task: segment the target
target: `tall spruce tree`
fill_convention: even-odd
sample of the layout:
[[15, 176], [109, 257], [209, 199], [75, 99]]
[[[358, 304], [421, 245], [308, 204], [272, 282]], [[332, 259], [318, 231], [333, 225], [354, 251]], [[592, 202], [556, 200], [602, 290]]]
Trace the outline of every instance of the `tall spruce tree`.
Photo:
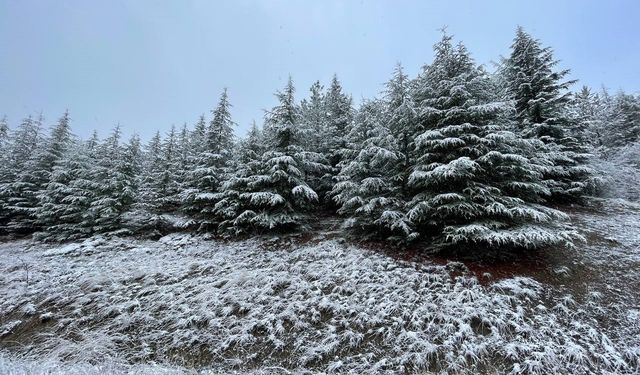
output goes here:
[[[385, 101], [376, 98], [368, 100], [364, 100], [355, 113], [352, 126], [346, 137], [347, 143], [343, 156], [343, 160], [341, 165], [340, 170], [353, 161], [358, 154], [363, 149], [365, 141], [372, 137], [372, 131], [382, 124], [386, 124], [386, 119], [385, 115], [386, 107]], [[335, 180], [338, 181], [344, 177], [340, 172]]]
[[183, 200], [183, 193], [187, 186], [187, 179], [189, 171], [192, 169], [193, 151], [192, 145], [193, 143], [193, 132], [189, 131], [186, 122], [182, 127], [178, 135], [177, 144], [176, 159], [175, 163], [176, 167], [175, 170], [176, 192], [172, 199], [175, 206], [181, 208]]
[[117, 167], [122, 184], [121, 200], [125, 210], [128, 210], [137, 203], [140, 191], [140, 177], [142, 172], [144, 156], [142, 150], [140, 137], [134, 133], [123, 147], [122, 152], [122, 156], [119, 160]]
[[40, 204], [36, 211], [39, 226], [43, 229], [36, 238], [45, 241], [67, 241], [89, 236], [92, 232], [92, 218], [89, 212], [90, 204], [94, 198], [91, 170], [95, 162], [91, 155], [91, 144], [87, 142], [83, 144], [76, 140], [55, 165], [49, 181], [44, 190], [40, 191], [39, 198]]
[[0, 168], [0, 234], [6, 234], [9, 230], [7, 225], [13, 215], [13, 211], [9, 208], [16, 203], [17, 195], [19, 190], [22, 186], [18, 183], [17, 178], [24, 170], [24, 166], [29, 158], [35, 151], [40, 139], [40, 129], [38, 123], [33, 120], [32, 116], [28, 116], [22, 120], [15, 132], [12, 135], [12, 142], [7, 145], [7, 151], [4, 156], [4, 160]]
[[[2, 228], [7, 222], [9, 213], [3, 208], [4, 200], [3, 190], [6, 184], [11, 183], [13, 176], [11, 151], [11, 136], [6, 115], [0, 121], [0, 228]], [[0, 229], [0, 235], [4, 231]]]
[[612, 107], [612, 112], [609, 117], [603, 140], [605, 144], [613, 149], [617, 149], [640, 141], [640, 96], [619, 92], [613, 99]]
[[201, 155], [205, 152], [207, 145], [207, 122], [204, 114], [201, 114], [194, 126], [193, 131], [189, 132], [188, 147], [186, 151], [186, 163], [181, 173], [181, 189], [179, 195], [179, 200], [181, 204], [181, 210], [186, 213], [193, 215], [197, 215], [198, 211], [198, 206], [193, 204], [194, 197], [198, 192], [198, 174], [197, 170]]
[[181, 154], [179, 138], [173, 125], [164, 139], [161, 138], [159, 132], [156, 133], [147, 146], [145, 154], [145, 159], [143, 164], [138, 206], [146, 210], [149, 214], [156, 215], [173, 212], [177, 210], [180, 205], [181, 172], [180, 168], [183, 156]]
[[416, 232], [431, 239], [434, 245], [441, 248], [464, 247], [477, 251], [510, 247], [532, 248], [559, 243], [571, 243], [572, 233], [555, 224], [567, 217], [563, 213], [536, 204], [550, 191], [539, 180], [539, 174], [526, 156], [526, 149], [534, 147], [535, 141], [520, 138], [496, 122], [502, 112], [511, 108], [507, 103], [493, 101], [489, 90], [491, 83], [484, 71], [476, 66], [463, 44], [453, 46], [450, 36], [444, 35], [442, 40], [435, 45], [435, 57], [433, 63], [425, 67], [419, 82], [423, 96], [417, 104], [420, 122], [425, 131], [416, 138], [418, 158], [409, 182], [415, 194], [411, 202], [408, 216]]
[[412, 94], [411, 82], [408, 77], [404, 72], [402, 67], [399, 63], [393, 71], [392, 78], [386, 84], [386, 89], [384, 93], [385, 107], [385, 116], [386, 126], [389, 130], [395, 139], [399, 158], [394, 169], [396, 175], [392, 178], [400, 188], [400, 194], [399, 199], [406, 199], [408, 192], [408, 179], [412, 166], [415, 162], [415, 147], [414, 140], [417, 133], [417, 115], [414, 100]]
[[[12, 232], [27, 233], [32, 232], [38, 229], [36, 211], [39, 205], [39, 191], [44, 190], [51, 177], [56, 162], [60, 160], [71, 143], [70, 118], [67, 110], [51, 130], [50, 136], [39, 142], [40, 146], [32, 149], [32, 153], [17, 174], [11, 189], [11, 195], [8, 201], [8, 207], [11, 212], [11, 221], [6, 225]], [[33, 128], [37, 138], [38, 129], [42, 126], [43, 118], [41, 114]]]
[[597, 140], [598, 135], [595, 130], [598, 126], [599, 109], [600, 99], [597, 93], [594, 93], [588, 86], [583, 86], [573, 97], [570, 108], [571, 122], [576, 125], [571, 129], [571, 135], [575, 138], [582, 144], [594, 147], [598, 145]]
[[408, 182], [414, 157], [414, 145], [416, 113], [410, 90], [411, 83], [399, 63], [395, 68], [391, 79], [387, 82], [383, 100], [364, 103], [356, 118], [354, 132], [350, 133], [351, 145], [361, 143], [353, 157], [347, 156], [348, 163], [344, 163], [332, 193], [333, 198], [340, 206], [338, 213], [351, 216], [346, 223], [351, 227], [385, 237], [394, 237], [405, 238], [413, 233], [406, 215], [406, 202], [409, 197]]
[[323, 173], [327, 166], [317, 161], [322, 155], [306, 151], [301, 145], [300, 130], [300, 108], [295, 104], [293, 82], [290, 77], [284, 90], [275, 93], [280, 103], [267, 113], [265, 133], [268, 150], [261, 156], [260, 163], [241, 170], [245, 177], [232, 177], [230, 181], [247, 181], [239, 184], [228, 183], [225, 190], [227, 195], [237, 194], [238, 200], [234, 202], [229, 200], [225, 207], [218, 206], [221, 211], [227, 211], [230, 204], [235, 204], [236, 218], [228, 218], [222, 224], [222, 230], [238, 233], [249, 231], [282, 230], [293, 229], [305, 223], [305, 212], [309, 211], [318, 200], [317, 193], [309, 187], [305, 177], [312, 173]]
[[[7, 116], [5, 114], [0, 120], [0, 153], [1, 151], [3, 155], [2, 158], [6, 157], [5, 156], [8, 151], [9, 139], [9, 128]], [[0, 159], [0, 160], [4, 160], [5, 159]]]
[[328, 156], [328, 145], [326, 140], [327, 124], [327, 112], [325, 102], [325, 96], [323, 92], [323, 87], [318, 80], [311, 85], [309, 97], [302, 100], [300, 105], [301, 111], [301, 136], [306, 139], [307, 149], [310, 151], [322, 153]]
[[[332, 145], [337, 141], [329, 136], [336, 132], [333, 128], [332, 113], [336, 112], [340, 115], [341, 108], [334, 104], [336, 108], [333, 112], [329, 112], [329, 103], [336, 103], [343, 99], [339, 83], [336, 78], [332, 91], [331, 97], [323, 92], [323, 87], [318, 80], [311, 85], [309, 97], [302, 100], [300, 107], [300, 121], [298, 133], [305, 150], [317, 156], [316, 161], [322, 164], [330, 165], [330, 160], [335, 153], [331, 149]], [[322, 203], [330, 205], [331, 199], [327, 194], [331, 189], [334, 183], [333, 178], [340, 168], [325, 168], [325, 173], [312, 173], [307, 176], [307, 183], [318, 195]], [[339, 135], [346, 140], [346, 134]], [[340, 153], [344, 153], [344, 147]]]
[[[326, 113], [326, 124], [325, 137], [326, 141], [327, 157], [332, 167], [337, 168], [342, 160], [347, 144], [347, 134], [349, 133], [353, 118], [352, 98], [343, 92], [342, 86], [336, 75], [334, 75], [330, 85], [324, 97], [324, 106]], [[340, 170], [334, 168], [334, 175]]]
[[190, 156], [190, 163], [194, 166], [197, 157], [206, 150], [207, 128], [207, 124], [206, 119], [203, 113], [199, 118], [195, 125], [190, 138], [190, 147], [191, 151]]
[[552, 48], [542, 47], [540, 42], [518, 27], [509, 58], [504, 61], [502, 69], [509, 97], [515, 101], [516, 118], [523, 135], [540, 139], [544, 144], [538, 151], [538, 157], [536, 163], [543, 174], [543, 180], [551, 192], [550, 200], [560, 202], [577, 202], [595, 189], [594, 172], [586, 165], [590, 156], [577, 139], [571, 136], [571, 130], [577, 128], [570, 120], [566, 110], [571, 103], [571, 94], [567, 88], [576, 81], [565, 79], [570, 70], [555, 71], [554, 67], [559, 63], [554, 59]]
[[142, 165], [142, 170], [140, 178], [140, 188], [136, 205], [138, 208], [151, 214], [155, 214], [160, 211], [163, 188], [163, 158], [162, 139], [158, 130], [145, 147]]
[[175, 212], [180, 205], [179, 197], [180, 189], [180, 185], [179, 178], [181, 154], [178, 136], [174, 124], [163, 141], [161, 147], [161, 153], [158, 166], [159, 178], [156, 182], [155, 186], [157, 190], [157, 198], [155, 204], [155, 210], [159, 213], [166, 213]]
[[[228, 98], [227, 88], [221, 94], [217, 107], [212, 112], [212, 118], [206, 131], [204, 143], [200, 152], [195, 158], [193, 170], [188, 175], [188, 189], [182, 194], [185, 211], [194, 217], [202, 230], [216, 230], [219, 220], [215, 212], [215, 205], [221, 198], [220, 192], [222, 183], [227, 177], [229, 170], [228, 165], [234, 143], [233, 128], [235, 124], [232, 120], [230, 111], [231, 105]], [[196, 135], [202, 130], [196, 125]]]
[[[123, 231], [123, 217], [131, 208], [135, 201], [136, 193], [135, 189], [136, 179], [134, 170], [129, 168], [129, 164], [132, 160], [128, 158], [134, 154], [139, 154], [139, 150], [132, 153], [125, 152], [129, 149], [121, 144], [121, 134], [120, 127], [118, 124], [107, 139], [96, 147], [96, 162], [91, 172], [91, 176], [93, 195], [89, 210], [93, 226], [92, 231], [99, 233], [118, 233]], [[133, 142], [130, 147], [139, 147], [138, 142]]]
[[252, 188], [251, 183], [255, 180], [255, 176], [259, 175], [261, 171], [261, 165], [262, 155], [265, 151], [265, 146], [263, 134], [254, 121], [250, 130], [246, 138], [241, 141], [238, 150], [238, 161], [235, 165], [233, 172], [227, 180], [222, 184], [222, 197], [215, 207], [215, 213], [222, 220], [219, 227], [222, 234], [239, 234], [246, 230], [247, 226], [241, 225], [239, 220], [236, 224], [235, 220], [244, 212], [246, 203], [246, 197], [241, 194], [250, 193]]
[[372, 101], [363, 104], [356, 117], [354, 128], [359, 129], [358, 134], [352, 134], [354, 143], [358, 140], [359, 146], [355, 155], [348, 163], [344, 163], [332, 192], [332, 197], [339, 206], [338, 213], [347, 216], [346, 226], [358, 231], [385, 238], [399, 237], [404, 239], [412, 233], [405, 214], [405, 201], [402, 195], [402, 182], [397, 179], [403, 166], [404, 156], [399, 150], [398, 142], [388, 127], [383, 114], [383, 103]]

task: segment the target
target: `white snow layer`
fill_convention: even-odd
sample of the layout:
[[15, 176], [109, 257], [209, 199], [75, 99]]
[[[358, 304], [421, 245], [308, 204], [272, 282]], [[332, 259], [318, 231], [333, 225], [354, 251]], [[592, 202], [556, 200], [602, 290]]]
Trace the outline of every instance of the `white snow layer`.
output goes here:
[[[414, 373], [484, 373], [545, 374], [638, 373], [640, 350], [637, 338], [607, 332], [591, 314], [599, 295], [596, 290], [583, 306], [567, 292], [558, 293], [549, 286], [527, 277], [513, 277], [482, 286], [472, 274], [449, 273], [450, 267], [400, 261], [369, 251], [330, 240], [281, 250], [267, 250], [257, 241], [220, 243], [178, 234], [157, 241], [93, 238], [83, 242], [53, 247], [23, 241], [0, 244], [0, 373], [23, 374], [88, 374], [111, 373], [157, 374], [194, 373], [351, 373], [355, 374]], [[620, 312], [628, 319], [625, 324], [638, 324], [638, 306]]]

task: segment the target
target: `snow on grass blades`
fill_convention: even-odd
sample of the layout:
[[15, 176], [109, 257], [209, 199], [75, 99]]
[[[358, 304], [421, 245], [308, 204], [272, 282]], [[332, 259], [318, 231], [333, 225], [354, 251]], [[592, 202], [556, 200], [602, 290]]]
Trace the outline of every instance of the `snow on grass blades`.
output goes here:
[[[470, 274], [453, 275], [443, 266], [398, 261], [375, 253], [329, 241], [287, 250], [265, 251], [259, 241], [228, 243], [207, 242], [187, 235], [173, 235], [156, 242], [93, 238], [81, 243], [56, 248], [18, 241], [0, 245], [0, 332], [7, 332], [0, 342], [9, 354], [3, 354], [0, 364], [16, 371], [43, 373], [55, 363], [91, 373], [96, 366], [106, 365], [109, 372], [138, 372], [133, 364], [159, 363], [169, 372], [174, 368], [227, 372], [234, 370], [280, 373], [303, 371], [339, 373], [423, 373], [427, 371], [472, 374], [484, 372], [545, 374], [550, 373], [633, 373], [638, 367], [638, 348], [606, 334], [578, 300], [527, 277], [507, 278], [485, 286]], [[139, 373], [151, 373], [153, 369], [140, 368]]]

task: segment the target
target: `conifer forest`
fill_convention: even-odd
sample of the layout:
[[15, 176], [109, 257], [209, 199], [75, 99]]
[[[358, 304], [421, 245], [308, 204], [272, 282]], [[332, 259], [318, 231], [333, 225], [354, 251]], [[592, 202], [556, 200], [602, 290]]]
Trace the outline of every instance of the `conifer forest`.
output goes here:
[[273, 90], [277, 103], [241, 137], [233, 116], [234, 86], [214, 88], [211, 103], [196, 120], [145, 139], [116, 125], [104, 136], [76, 137], [73, 106], [63, 113], [25, 113], [23, 118], [0, 118], [0, 374], [429, 374], [638, 374], [640, 364], [640, 94], [580, 85], [559, 62], [553, 49], [523, 27], [517, 27], [507, 53], [492, 66], [480, 65], [453, 32], [443, 30], [433, 45], [432, 56], [413, 77], [398, 63], [375, 97], [354, 99], [338, 77], [299, 88], [293, 75]]

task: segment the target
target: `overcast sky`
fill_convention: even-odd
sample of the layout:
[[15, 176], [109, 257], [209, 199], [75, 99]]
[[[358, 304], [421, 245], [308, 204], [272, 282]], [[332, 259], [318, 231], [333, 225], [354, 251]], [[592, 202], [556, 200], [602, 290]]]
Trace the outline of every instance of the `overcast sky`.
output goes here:
[[194, 123], [200, 114], [209, 112], [215, 105], [223, 87], [228, 87], [239, 135], [243, 135], [253, 118], [261, 123], [264, 109], [274, 105], [273, 92], [283, 86], [288, 75], [292, 74], [299, 99], [306, 95], [312, 82], [317, 79], [326, 84], [335, 72], [358, 104], [362, 98], [377, 95], [396, 62], [401, 62], [413, 77], [432, 57], [432, 46], [439, 38], [439, 29], [446, 24], [448, 32], [464, 42], [478, 63], [488, 64], [507, 54], [516, 26], [520, 25], [554, 49], [563, 66], [572, 68], [572, 77], [587, 85], [635, 92], [640, 90], [640, 1], [453, 1], [184, 1], [0, 0], [0, 116], [5, 113], [13, 126], [27, 114], [43, 111], [49, 124], [54, 122], [66, 108], [70, 110], [75, 133], [86, 138], [95, 128], [104, 136], [118, 121], [128, 134], [136, 131], [146, 140], [157, 130], [165, 133], [172, 124]]

